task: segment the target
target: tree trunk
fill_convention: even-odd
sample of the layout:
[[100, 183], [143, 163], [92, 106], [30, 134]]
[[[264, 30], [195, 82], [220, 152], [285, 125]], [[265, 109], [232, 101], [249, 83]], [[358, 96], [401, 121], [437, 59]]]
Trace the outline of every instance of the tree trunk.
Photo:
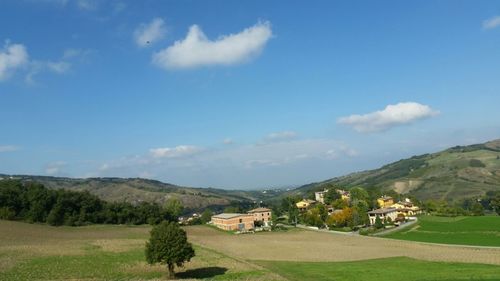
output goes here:
[[174, 264], [170, 264], [170, 263], [166, 266], [168, 266], [168, 272], [169, 270], [168, 277], [170, 279], [174, 279], [175, 275], [174, 270]]

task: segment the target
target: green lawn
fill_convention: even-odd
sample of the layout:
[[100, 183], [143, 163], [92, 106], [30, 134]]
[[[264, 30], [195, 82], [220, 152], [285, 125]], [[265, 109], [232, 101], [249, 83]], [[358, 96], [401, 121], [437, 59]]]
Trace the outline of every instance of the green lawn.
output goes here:
[[383, 237], [398, 239], [436, 243], [469, 245], [490, 246], [500, 246], [500, 216], [461, 217], [450, 218], [446, 217], [425, 216], [421, 216], [417, 225], [413, 227], [389, 234]]
[[292, 281], [297, 280], [307, 280], [324, 281], [328, 280], [341, 281], [362, 281], [366, 280], [375, 281], [397, 281], [401, 280], [410, 281], [451, 281], [466, 280], [487, 281], [500, 280], [500, 266], [477, 264], [454, 263], [440, 262], [431, 262], [411, 259], [404, 257], [391, 258], [349, 262], [290, 262], [258, 261], [257, 263], [280, 275]]

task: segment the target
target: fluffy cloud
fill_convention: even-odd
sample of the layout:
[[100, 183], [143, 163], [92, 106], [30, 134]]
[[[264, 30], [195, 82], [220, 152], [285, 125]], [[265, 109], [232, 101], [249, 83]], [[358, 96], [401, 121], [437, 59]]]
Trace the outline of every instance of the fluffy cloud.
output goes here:
[[146, 47], [155, 42], [160, 40], [165, 37], [166, 30], [163, 19], [159, 18], [154, 18], [150, 23], [146, 24], [141, 24], [134, 32], [134, 39], [136, 43], [139, 47]]
[[77, 3], [77, 7], [82, 10], [88, 11], [95, 10], [97, 7], [97, 2], [92, 0], [78, 0]]
[[166, 147], [164, 148], [158, 148], [150, 149], [150, 154], [155, 158], [177, 158], [192, 155], [197, 153], [201, 151], [201, 148], [197, 147], [198, 146], [186, 145], [180, 145], [173, 148]]
[[500, 16], [496, 16], [491, 18], [490, 19], [484, 20], [482, 25], [484, 29], [492, 29], [497, 27], [500, 26]]
[[183, 40], [177, 41], [171, 46], [153, 55], [153, 63], [159, 66], [167, 69], [192, 68], [211, 65], [231, 65], [247, 61], [259, 54], [272, 35], [271, 27], [269, 22], [261, 22], [238, 33], [222, 36], [213, 41], [209, 40], [198, 25], [191, 26], [186, 37]]
[[338, 120], [338, 123], [350, 126], [355, 130], [363, 133], [385, 131], [395, 126], [408, 124], [418, 120], [435, 116], [440, 113], [427, 106], [414, 102], [406, 102], [404, 103], [400, 103], [393, 105], [389, 105], [383, 110], [378, 111], [362, 115], [352, 115], [347, 117], [343, 117]]
[[19, 147], [12, 145], [0, 145], [0, 153], [5, 152], [11, 152], [19, 150]]
[[3, 49], [0, 49], [0, 81], [8, 79], [8, 78], [13, 71], [27, 64], [29, 60], [28, 57], [29, 57], [25, 46], [21, 44], [11, 44], [7, 42]]

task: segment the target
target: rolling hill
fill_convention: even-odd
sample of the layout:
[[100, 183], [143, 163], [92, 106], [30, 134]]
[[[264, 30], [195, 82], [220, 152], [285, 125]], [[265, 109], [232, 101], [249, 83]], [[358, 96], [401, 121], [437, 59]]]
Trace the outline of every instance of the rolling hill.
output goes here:
[[308, 184], [293, 190], [289, 194], [303, 195], [309, 191], [321, 189], [323, 184], [333, 184], [343, 188], [358, 186], [369, 188], [379, 188], [383, 190], [394, 190], [399, 193], [413, 195], [421, 200], [434, 199], [440, 199], [450, 201], [454, 201], [466, 198], [482, 196], [489, 190], [500, 190], [500, 139], [481, 144], [453, 147], [440, 152], [415, 156], [386, 165], [378, 169], [354, 173], [348, 175], [330, 179], [322, 182]]
[[162, 203], [171, 198], [176, 198], [182, 201], [185, 208], [189, 211], [194, 211], [201, 210], [207, 207], [214, 209], [221, 209], [236, 202], [246, 202], [249, 204], [254, 201], [262, 200], [264, 196], [272, 196], [272, 193], [263, 193], [260, 191], [251, 191], [229, 190], [210, 188], [202, 188], [184, 187], [147, 179], [139, 178], [89, 178], [85, 179], [73, 178], [40, 176], [20, 175], [0, 175], [0, 178], [7, 178], [11, 177], [25, 182], [32, 181], [38, 182], [51, 189], [64, 189], [82, 191], [86, 190], [106, 201], [125, 201], [133, 203], [137, 203], [144, 201]]

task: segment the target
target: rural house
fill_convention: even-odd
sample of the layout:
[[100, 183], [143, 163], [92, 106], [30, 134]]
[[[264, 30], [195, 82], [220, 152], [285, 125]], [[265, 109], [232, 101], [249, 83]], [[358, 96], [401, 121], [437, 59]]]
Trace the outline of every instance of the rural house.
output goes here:
[[308, 199], [304, 199], [296, 203], [296, 207], [302, 212], [307, 210], [310, 206], [316, 203], [316, 201]]
[[382, 209], [378, 209], [367, 212], [367, 213], [369, 217], [370, 225], [374, 225], [377, 217], [380, 217], [381, 221], [384, 221], [389, 219], [390, 217], [391, 221], [394, 221], [397, 217], [397, 210], [394, 208], [380, 208]]
[[324, 200], [325, 195], [328, 191], [328, 189], [326, 189], [322, 191], [315, 192], [315, 199], [316, 201], [321, 203], [323, 204], [325, 203]]
[[271, 209], [259, 207], [260, 208], [258, 208], [248, 211], [248, 214], [253, 215], [254, 219], [254, 222], [260, 222], [256, 224], [260, 224], [263, 226], [270, 226], [272, 213]]
[[254, 229], [254, 215], [250, 214], [230, 213], [221, 213], [223, 214], [214, 215], [211, 220], [214, 225], [219, 228], [224, 230], [231, 231], [245, 231], [249, 230]]
[[398, 215], [404, 215], [405, 219], [406, 218], [422, 213], [419, 207], [413, 204], [410, 199], [407, 198], [403, 201], [401, 201], [394, 204], [391, 207], [396, 209]]

